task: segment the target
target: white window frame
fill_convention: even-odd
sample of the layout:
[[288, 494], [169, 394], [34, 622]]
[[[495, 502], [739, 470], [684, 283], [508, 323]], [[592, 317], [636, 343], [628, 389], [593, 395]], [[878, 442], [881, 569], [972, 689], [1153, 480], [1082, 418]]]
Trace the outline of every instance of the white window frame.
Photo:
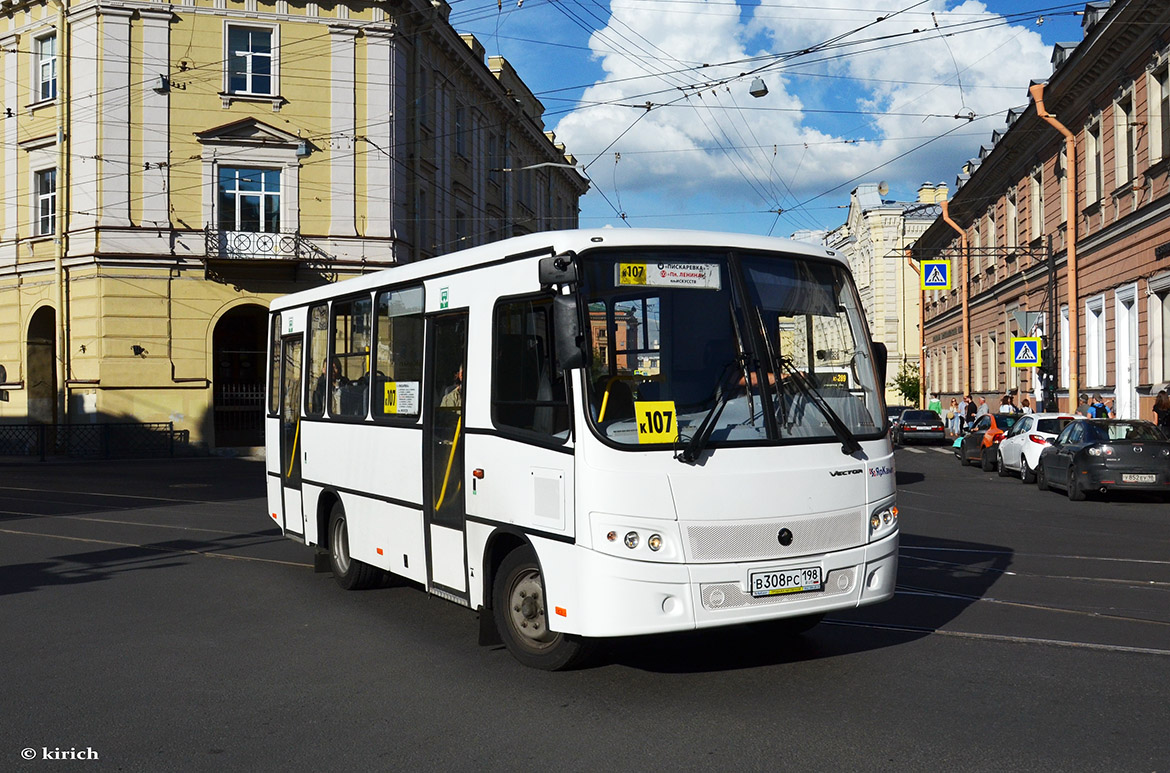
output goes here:
[[[34, 70], [32, 104], [56, 101], [59, 92], [58, 77], [57, 34], [55, 30], [49, 33], [34, 38]], [[50, 85], [51, 95], [44, 95], [45, 85]], [[46, 45], [51, 43], [52, 51], [46, 54], [45, 49]], [[49, 71], [49, 77], [46, 79], [46, 67]]]
[[1149, 144], [1149, 162], [1151, 167], [1170, 156], [1170, 63], [1164, 55], [1160, 63], [1149, 72], [1147, 78], [1147, 116]]
[[1055, 169], [1058, 182], [1058, 188], [1060, 203], [1060, 215], [1062, 224], [1066, 224], [1068, 220], [1068, 167], [1067, 146], [1063, 146], [1056, 157], [1056, 165]]
[[1114, 141], [1115, 189], [1132, 183], [1137, 173], [1137, 149], [1136, 98], [1132, 87], [1125, 90], [1114, 102]]
[[[36, 169], [32, 173], [33, 210], [32, 231], [35, 236], [51, 236], [56, 233], [57, 173], [56, 167], [47, 167]], [[46, 193], [43, 189], [43, 183], [51, 176], [53, 184], [53, 190]], [[44, 213], [41, 208], [48, 205], [48, 212]], [[47, 217], [47, 226], [44, 224]]]
[[1151, 383], [1157, 384], [1170, 380], [1170, 272], [1164, 272], [1147, 279], [1147, 319], [1148, 328], [1147, 365]]
[[1015, 251], [1018, 246], [1018, 220], [1017, 189], [1013, 187], [1008, 192], [1006, 196], [1005, 209], [1005, 246], [1009, 251]]
[[1042, 167], [1037, 167], [1029, 173], [1030, 213], [1030, 220], [1029, 241], [1036, 241], [1043, 237], [1044, 219], [1043, 172]]
[[1101, 124], [1100, 115], [1096, 115], [1086, 124], [1085, 133], [1085, 143], [1086, 207], [1098, 204], [1103, 196], [1103, 152], [1101, 140]]
[[1106, 365], [1106, 311], [1104, 294], [1086, 299], [1084, 306], [1085, 328], [1085, 344], [1086, 360], [1085, 365], [1086, 387], [1101, 387], [1105, 385]]
[[988, 360], [987, 378], [985, 380], [987, 391], [998, 391], [998, 337], [996, 331], [992, 330], [986, 335], [990, 345], [986, 347]]
[[[261, 225], [261, 229], [254, 233], [281, 233], [286, 232], [283, 219], [285, 207], [284, 196], [284, 169], [280, 166], [267, 166], [224, 163], [216, 166], [216, 194], [217, 226], [218, 230], [240, 231], [240, 214], [241, 202], [245, 197], [258, 199]], [[265, 172], [275, 171], [279, 175], [276, 192], [266, 189], [266, 181], [263, 176], [260, 191], [244, 191], [238, 188], [238, 174], [235, 178], [237, 185], [234, 191], [234, 205], [233, 220], [236, 227], [231, 229], [221, 228], [220, 220], [223, 216], [219, 191], [219, 174], [228, 169], [242, 171], [247, 170]], [[277, 215], [278, 221], [276, 229], [265, 228], [264, 214], [266, 210], [266, 201], [273, 198], [277, 200]]]
[[1060, 385], [1063, 389], [1068, 387], [1070, 379], [1070, 359], [1069, 354], [1070, 348], [1069, 309], [1067, 304], [1060, 307]]
[[[225, 21], [223, 27], [223, 96], [235, 99], [278, 99], [280, 94], [280, 25], [262, 23], [250, 20], [246, 23], [239, 21]], [[243, 90], [231, 90], [231, 59], [230, 38], [232, 29], [241, 29], [267, 31], [270, 36], [270, 52], [268, 56], [270, 63], [270, 90], [266, 92], [258, 92], [251, 89], [251, 58], [262, 54], [248, 54], [248, 87]]]
[[994, 267], [996, 263], [997, 235], [996, 218], [996, 210], [994, 205], [987, 211], [987, 221], [986, 242], [989, 249], [987, 255], [986, 268], [990, 269]]

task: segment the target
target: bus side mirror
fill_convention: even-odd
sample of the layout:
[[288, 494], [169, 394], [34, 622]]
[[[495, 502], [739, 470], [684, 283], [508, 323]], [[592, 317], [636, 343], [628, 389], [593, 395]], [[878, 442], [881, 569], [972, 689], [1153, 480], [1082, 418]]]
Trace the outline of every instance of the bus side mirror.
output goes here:
[[561, 368], [567, 370], [586, 367], [588, 360], [584, 337], [581, 328], [576, 295], [556, 295], [553, 300], [553, 319], [556, 354]]
[[879, 388], [885, 390], [887, 374], [888, 352], [887, 346], [883, 342], [871, 341], [872, 345], [878, 377]]
[[578, 277], [577, 267], [574, 259], [575, 255], [570, 252], [541, 259], [538, 264], [538, 279], [542, 289], [548, 290], [553, 286], [570, 286], [576, 284]]

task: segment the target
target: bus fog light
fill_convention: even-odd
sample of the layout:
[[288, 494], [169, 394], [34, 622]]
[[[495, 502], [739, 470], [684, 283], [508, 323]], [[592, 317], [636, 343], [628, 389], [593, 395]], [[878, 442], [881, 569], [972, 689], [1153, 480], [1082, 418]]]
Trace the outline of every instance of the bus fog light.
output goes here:
[[639, 543], [639, 536], [637, 532], [631, 531], [626, 534], [624, 538], [624, 542], [628, 549], [635, 549]]
[[617, 539], [617, 532], [612, 530], [607, 533], [606, 538], [609, 542], [615, 542]]
[[874, 513], [871, 517], [871, 529], [875, 531], [881, 527], [881, 519], [880, 514]]
[[661, 549], [662, 545], [662, 537], [658, 534], [653, 534], [648, 538], [647, 543], [650, 550], [655, 552]]

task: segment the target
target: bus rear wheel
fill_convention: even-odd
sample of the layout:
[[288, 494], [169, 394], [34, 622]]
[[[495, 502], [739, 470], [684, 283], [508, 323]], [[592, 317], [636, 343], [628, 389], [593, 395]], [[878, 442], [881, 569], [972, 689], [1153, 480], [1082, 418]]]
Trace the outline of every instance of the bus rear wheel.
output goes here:
[[493, 613], [499, 633], [510, 653], [523, 665], [550, 671], [570, 668], [582, 662], [591, 649], [590, 643], [580, 637], [550, 630], [548, 626], [548, 612], [542, 574], [534, 553], [529, 547], [515, 549], [506, 556], [495, 574], [493, 585]]
[[382, 576], [381, 570], [351, 557], [349, 551], [348, 528], [344, 509], [340, 502], [336, 502], [331, 511], [328, 528], [330, 567], [336, 580], [341, 587], [347, 590], [356, 590], [370, 588], [377, 584]]

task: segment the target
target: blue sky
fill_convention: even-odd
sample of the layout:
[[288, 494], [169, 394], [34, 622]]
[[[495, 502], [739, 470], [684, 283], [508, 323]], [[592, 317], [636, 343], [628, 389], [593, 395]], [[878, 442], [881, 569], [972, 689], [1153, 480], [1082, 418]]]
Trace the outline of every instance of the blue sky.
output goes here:
[[[773, 0], [738, 4], [731, 0], [570, 0], [450, 0], [455, 29], [475, 34], [490, 55], [506, 56], [545, 106], [545, 123], [585, 167], [592, 184], [582, 201], [581, 226], [692, 227], [786, 236], [800, 229], [832, 228], [844, 221], [850, 191], [860, 183], [888, 181], [891, 198], [912, 199], [923, 181], [953, 183], [960, 166], [1003, 125], [1006, 109], [1026, 104], [1029, 80], [1048, 77], [1053, 42], [1080, 41], [1081, 4], [1052, 0]], [[749, 93], [758, 77], [767, 86], [768, 94], [757, 99]]]

